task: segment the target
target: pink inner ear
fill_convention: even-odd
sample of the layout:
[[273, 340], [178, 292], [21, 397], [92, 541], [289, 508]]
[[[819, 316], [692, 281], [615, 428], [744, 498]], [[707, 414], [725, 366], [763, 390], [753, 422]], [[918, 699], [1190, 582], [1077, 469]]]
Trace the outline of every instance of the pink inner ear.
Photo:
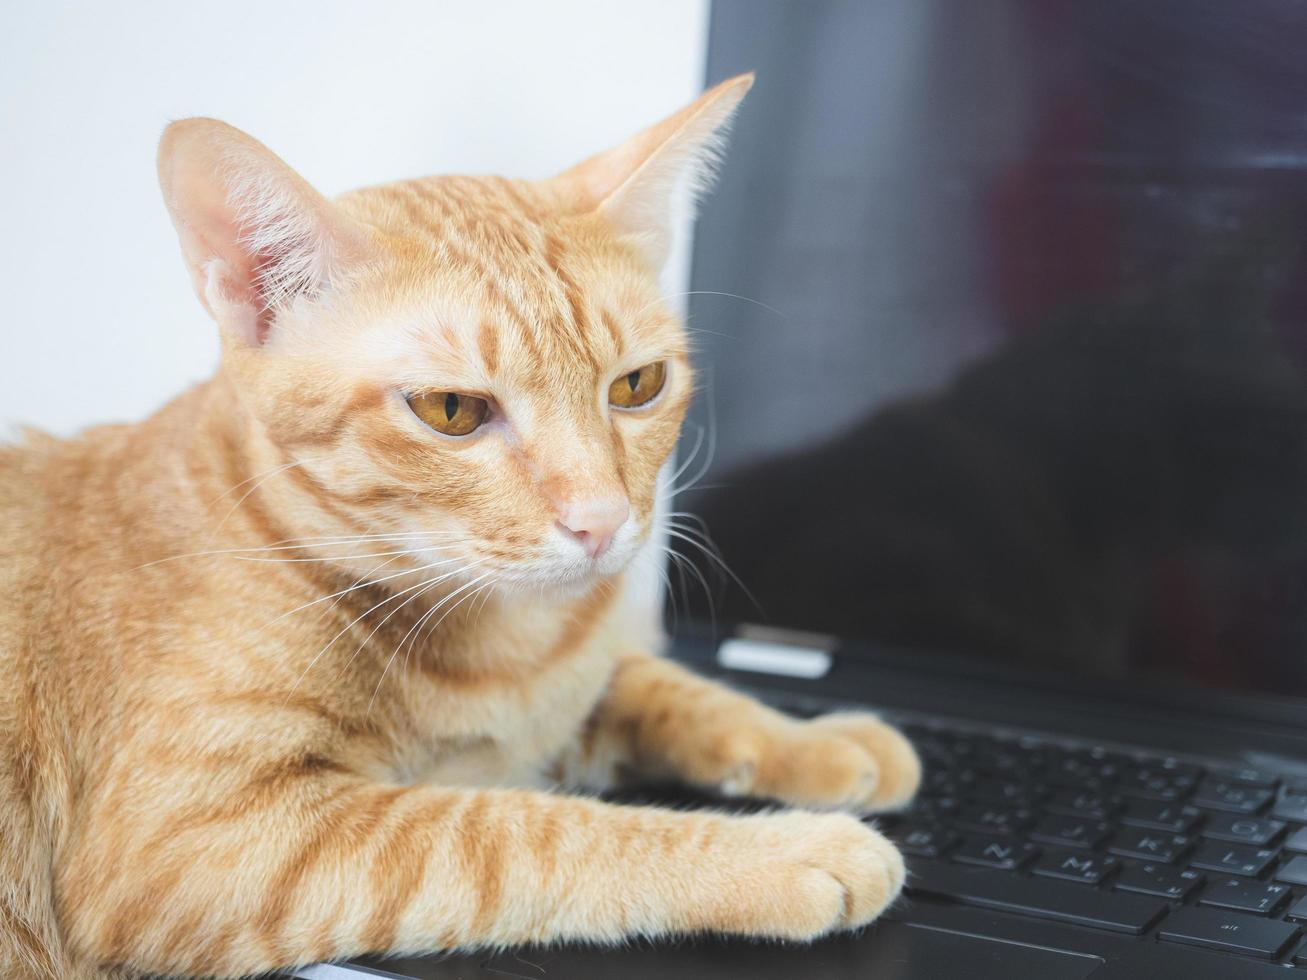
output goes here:
[[279, 309], [297, 296], [327, 287], [332, 265], [363, 260], [373, 249], [369, 229], [340, 213], [283, 162], [254, 139], [214, 119], [190, 119], [169, 126], [160, 145], [159, 172], [164, 195], [178, 232], [195, 290], [213, 318], [237, 331], [250, 344], [262, 344], [267, 340]]
[[257, 298], [249, 293], [238, 277], [232, 275], [230, 267], [220, 259], [215, 258], [197, 271], [202, 280], [195, 287], [205, 308], [216, 321], [232, 330], [246, 343], [252, 346], [260, 345], [267, 340], [272, 315], [259, 305]]
[[206, 309], [214, 319], [231, 327], [249, 344], [260, 345], [266, 341], [273, 316], [258, 288], [258, 257], [249, 254], [240, 247], [241, 236], [224, 208], [208, 207], [202, 212], [199, 220], [189, 223], [181, 232], [182, 246], [187, 258], [195, 290]]
[[582, 208], [599, 210], [619, 233], [634, 237], [654, 265], [662, 265], [674, 216], [674, 192], [679, 185], [687, 185], [692, 197], [705, 189], [728, 122], [752, 83], [751, 73], [723, 81], [680, 111], [641, 132], [620, 145], [588, 159], [555, 178]]

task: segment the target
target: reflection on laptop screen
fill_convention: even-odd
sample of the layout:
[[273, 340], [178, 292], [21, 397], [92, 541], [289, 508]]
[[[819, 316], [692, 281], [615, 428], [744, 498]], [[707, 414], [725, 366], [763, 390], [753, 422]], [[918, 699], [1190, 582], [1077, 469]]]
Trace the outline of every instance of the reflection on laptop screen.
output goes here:
[[[740, 118], [724, 174], [698, 225], [689, 308], [702, 391], [680, 447], [691, 477], [714, 448], [698, 487], [678, 502], [704, 518], [726, 560], [758, 599], [725, 582], [713, 592], [719, 623], [750, 621], [1095, 676], [1168, 675], [1210, 685], [1307, 697], [1307, 66], [1307, 22], [1294, 2], [1195, 3], [1188, 0], [970, 4], [943, 0], [825, 6], [819, 18], [794, 3], [716, 0], [708, 80], [756, 67], [760, 79]], [[707, 603], [677, 590], [678, 617], [707, 622]]]

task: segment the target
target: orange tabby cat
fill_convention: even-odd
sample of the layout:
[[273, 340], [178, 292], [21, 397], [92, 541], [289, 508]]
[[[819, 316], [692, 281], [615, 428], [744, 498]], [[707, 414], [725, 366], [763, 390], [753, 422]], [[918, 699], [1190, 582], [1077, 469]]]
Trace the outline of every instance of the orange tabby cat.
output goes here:
[[192, 118], [169, 126], [158, 153], [161, 184], [195, 289], [223, 336], [220, 372], [139, 425], [99, 427], [67, 442], [37, 435], [0, 452], [0, 667], [0, 976], [15, 978], [243, 974], [366, 952], [416, 951], [574, 937], [598, 941], [702, 931], [807, 939], [869, 922], [897, 895], [905, 872], [896, 849], [855, 816], [797, 811], [748, 816], [618, 806], [548, 791], [561, 786], [599, 789], [632, 772], [821, 810], [899, 807], [916, 789], [919, 765], [904, 738], [868, 714], [798, 722], [649, 654], [620, 598], [621, 573], [650, 533], [658, 471], [671, 452], [692, 386], [684, 329], [655, 289], [678, 181], [702, 181], [719, 135], [752, 79], [730, 79], [666, 121], [546, 182], [451, 177], [413, 180], [324, 199], [263, 146], [221, 122]]

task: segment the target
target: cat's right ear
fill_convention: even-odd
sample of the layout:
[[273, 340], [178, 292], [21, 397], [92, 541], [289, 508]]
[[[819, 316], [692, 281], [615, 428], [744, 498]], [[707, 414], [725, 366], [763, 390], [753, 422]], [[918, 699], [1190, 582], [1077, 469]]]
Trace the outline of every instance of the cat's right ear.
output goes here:
[[163, 195], [180, 240], [182, 250], [197, 296], [215, 320], [251, 346], [264, 343], [278, 312], [301, 297], [312, 297], [330, 286], [348, 265], [364, 260], [372, 249], [369, 229], [343, 214], [265, 146], [234, 127], [213, 119], [193, 118], [171, 123], [163, 134], [158, 151], [158, 172]]

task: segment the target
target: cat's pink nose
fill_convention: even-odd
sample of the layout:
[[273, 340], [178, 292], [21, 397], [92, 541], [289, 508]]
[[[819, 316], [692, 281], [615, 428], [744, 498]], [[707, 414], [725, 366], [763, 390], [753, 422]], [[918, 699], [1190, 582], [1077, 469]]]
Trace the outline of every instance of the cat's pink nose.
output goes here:
[[624, 499], [593, 499], [568, 503], [561, 509], [558, 523], [561, 528], [579, 541], [592, 559], [597, 559], [603, 555], [610, 545], [615, 534], [629, 517], [629, 503]]

